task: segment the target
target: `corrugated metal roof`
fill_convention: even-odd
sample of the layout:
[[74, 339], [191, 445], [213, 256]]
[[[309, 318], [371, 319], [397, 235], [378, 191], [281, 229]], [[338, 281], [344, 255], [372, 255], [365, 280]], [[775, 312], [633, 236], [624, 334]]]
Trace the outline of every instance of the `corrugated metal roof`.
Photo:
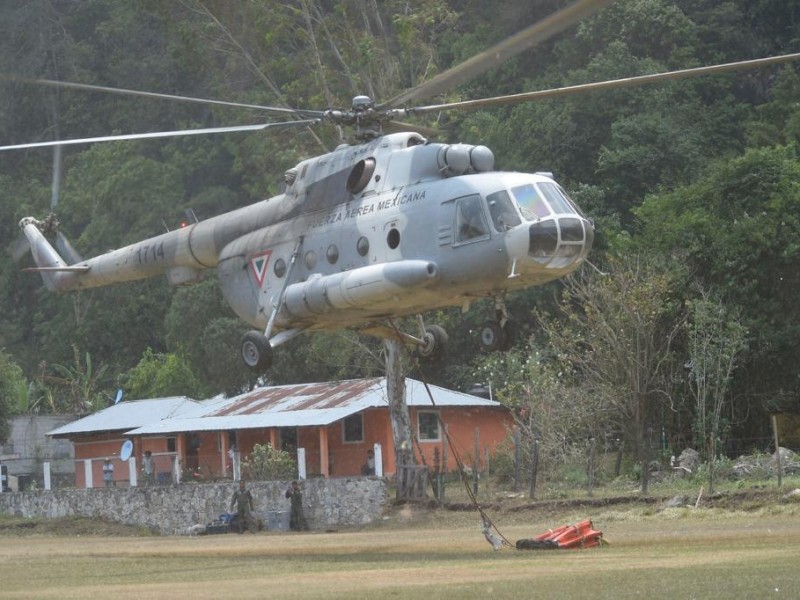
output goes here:
[[69, 435], [113, 431], [126, 431], [133, 428], [175, 417], [185, 416], [208, 409], [197, 402], [187, 397], [170, 397], [166, 398], [124, 401], [110, 407], [68, 424], [50, 431], [47, 435], [54, 437], [65, 437]]
[[[385, 378], [374, 378], [348, 381], [290, 385], [261, 388], [214, 404], [202, 415], [196, 413], [157, 422], [148, 423], [127, 433], [131, 435], [154, 435], [195, 431], [214, 431], [273, 427], [324, 426], [366, 409], [388, 407]], [[412, 379], [406, 379], [406, 401], [409, 406], [418, 407], [430, 406], [443, 407], [500, 407], [499, 403], [464, 393], [429, 385], [433, 401], [422, 383]]]

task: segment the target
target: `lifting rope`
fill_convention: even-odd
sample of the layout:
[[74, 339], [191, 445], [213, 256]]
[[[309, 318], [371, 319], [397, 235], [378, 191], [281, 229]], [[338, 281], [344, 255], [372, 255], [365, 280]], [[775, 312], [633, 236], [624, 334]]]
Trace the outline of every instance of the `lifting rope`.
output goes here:
[[[437, 410], [437, 418], [442, 432], [457, 464], [460, 478], [473, 505], [480, 515], [483, 523], [484, 532], [488, 539], [489, 534], [488, 531], [493, 529], [500, 538], [502, 544], [514, 548], [516, 546], [508, 541], [479, 503], [467, 479], [464, 465], [447, 429], [442, 421], [440, 412]], [[402, 344], [404, 350], [413, 363], [430, 400], [433, 407], [437, 406], [434, 400], [433, 395], [419, 361], [410, 353], [406, 344]], [[389, 323], [395, 331], [397, 335], [397, 339], [402, 341], [403, 338], [392, 319], [388, 319]], [[418, 448], [424, 465], [424, 458], [417, 442]]]

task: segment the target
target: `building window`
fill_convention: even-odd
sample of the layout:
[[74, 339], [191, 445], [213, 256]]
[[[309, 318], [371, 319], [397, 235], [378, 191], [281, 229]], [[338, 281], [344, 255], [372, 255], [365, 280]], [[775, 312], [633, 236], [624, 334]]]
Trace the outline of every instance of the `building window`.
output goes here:
[[418, 428], [418, 439], [421, 441], [441, 441], [441, 435], [439, 421], [439, 416], [437, 412], [427, 411], [422, 411], [417, 414]]
[[176, 452], [176, 440], [174, 437], [170, 437], [166, 439], [167, 443], [167, 452], [172, 452], [172, 453]]
[[346, 443], [359, 443], [364, 441], [363, 422], [363, 417], [361, 413], [346, 417], [343, 421], [343, 441]]

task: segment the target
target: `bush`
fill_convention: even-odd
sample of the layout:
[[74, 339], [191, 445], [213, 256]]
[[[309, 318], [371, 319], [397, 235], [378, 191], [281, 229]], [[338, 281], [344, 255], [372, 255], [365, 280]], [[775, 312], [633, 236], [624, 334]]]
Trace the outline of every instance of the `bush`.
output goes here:
[[284, 480], [297, 478], [297, 465], [288, 452], [275, 449], [269, 444], [256, 444], [250, 454], [242, 465], [247, 478], [251, 480]]

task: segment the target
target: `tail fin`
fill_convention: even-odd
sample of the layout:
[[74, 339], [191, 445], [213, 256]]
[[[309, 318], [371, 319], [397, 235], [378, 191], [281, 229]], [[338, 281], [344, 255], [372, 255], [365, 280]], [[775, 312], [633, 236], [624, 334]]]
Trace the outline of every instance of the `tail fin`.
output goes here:
[[37, 266], [25, 271], [35, 271], [40, 273], [47, 288], [52, 291], [65, 291], [75, 287], [79, 273], [88, 271], [89, 267], [85, 265], [68, 265], [47, 239], [42, 232], [48, 228], [48, 223], [37, 220], [31, 217], [25, 217], [20, 222], [20, 227], [28, 241], [34, 261]]

